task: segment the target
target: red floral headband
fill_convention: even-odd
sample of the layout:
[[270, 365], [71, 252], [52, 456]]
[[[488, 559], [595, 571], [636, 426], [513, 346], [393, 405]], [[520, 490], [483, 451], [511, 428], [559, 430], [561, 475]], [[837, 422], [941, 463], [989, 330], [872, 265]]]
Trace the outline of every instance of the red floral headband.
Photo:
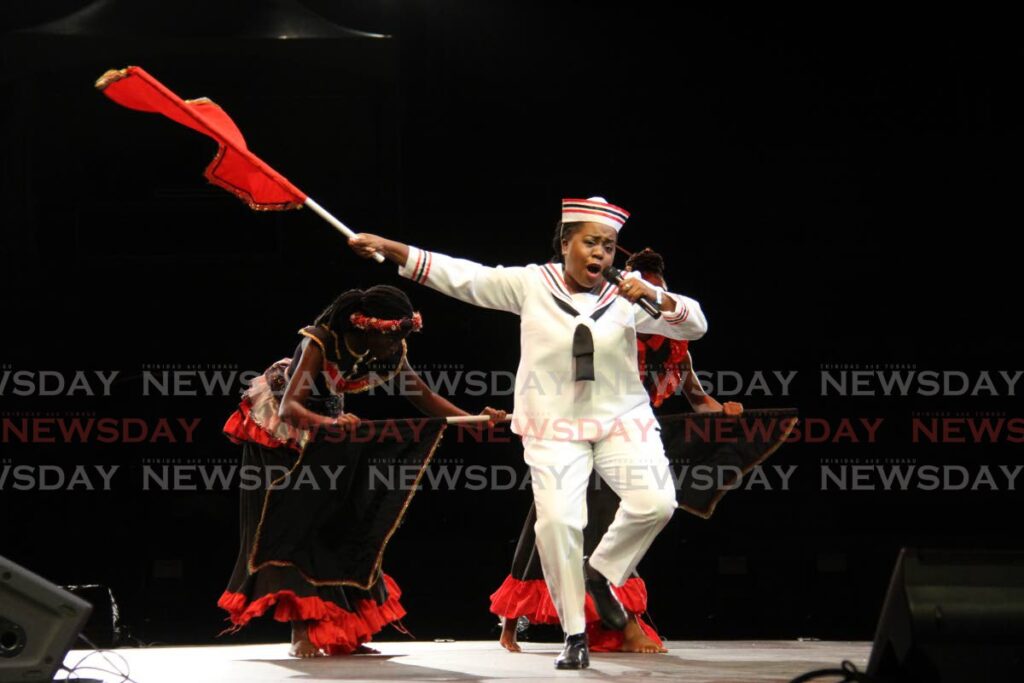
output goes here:
[[422, 329], [422, 318], [420, 312], [415, 312], [412, 316], [399, 319], [382, 319], [366, 316], [365, 314], [356, 312], [351, 314], [350, 321], [354, 327], [360, 330], [372, 331], [385, 334], [392, 334], [398, 332], [406, 333], [411, 331], [416, 333]]

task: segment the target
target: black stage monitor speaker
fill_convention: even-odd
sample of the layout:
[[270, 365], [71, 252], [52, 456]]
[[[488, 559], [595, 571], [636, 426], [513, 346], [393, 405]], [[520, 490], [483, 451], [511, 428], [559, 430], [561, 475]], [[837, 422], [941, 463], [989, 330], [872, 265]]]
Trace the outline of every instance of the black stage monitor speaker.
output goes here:
[[51, 680], [83, 627], [92, 609], [89, 603], [0, 556], [0, 683], [32, 683]]
[[1024, 680], [1024, 551], [917, 550], [904, 548], [900, 553], [884, 603], [866, 673], [879, 681], [943, 683]]

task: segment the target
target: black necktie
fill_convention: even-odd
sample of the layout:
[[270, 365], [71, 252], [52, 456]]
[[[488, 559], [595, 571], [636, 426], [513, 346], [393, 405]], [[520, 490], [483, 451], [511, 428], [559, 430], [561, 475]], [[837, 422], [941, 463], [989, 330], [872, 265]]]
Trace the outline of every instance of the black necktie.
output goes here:
[[[572, 351], [575, 362], [575, 368], [574, 381], [595, 381], [593, 336], [589, 327], [581, 323], [576, 326], [573, 336]], [[552, 294], [555, 301], [561, 310], [574, 317], [580, 316], [579, 312], [567, 302]], [[609, 309], [615, 299], [599, 309], [595, 310], [590, 316], [595, 322]]]

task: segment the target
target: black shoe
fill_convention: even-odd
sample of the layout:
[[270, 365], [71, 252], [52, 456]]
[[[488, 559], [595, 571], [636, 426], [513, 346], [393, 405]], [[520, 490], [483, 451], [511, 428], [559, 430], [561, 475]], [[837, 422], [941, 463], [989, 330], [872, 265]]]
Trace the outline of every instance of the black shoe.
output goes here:
[[[623, 606], [611, 589], [608, 580], [590, 566], [589, 560], [585, 558], [584, 567], [586, 592], [590, 595], [594, 602], [595, 608], [601, 620], [603, 626], [608, 629], [621, 631], [628, 625], [628, 616]], [[601, 578], [592, 578], [593, 574]]]
[[584, 669], [589, 667], [589, 647], [586, 633], [566, 636], [564, 648], [559, 656], [555, 659], [555, 667], [558, 669]]

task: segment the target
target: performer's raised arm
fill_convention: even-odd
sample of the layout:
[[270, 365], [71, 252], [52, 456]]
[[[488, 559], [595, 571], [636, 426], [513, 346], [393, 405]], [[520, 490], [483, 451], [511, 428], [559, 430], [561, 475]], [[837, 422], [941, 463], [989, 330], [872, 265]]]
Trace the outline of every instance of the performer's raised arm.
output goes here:
[[525, 296], [527, 267], [489, 267], [464, 259], [458, 259], [434, 252], [430, 252], [370, 234], [362, 233], [350, 239], [349, 244], [356, 253], [368, 259], [378, 252], [399, 265], [400, 275], [426, 285], [442, 293], [478, 306], [515, 313], [520, 313]]
[[368, 233], [360, 233], [349, 239], [349, 245], [358, 255], [364, 258], [372, 258], [375, 253], [380, 253], [387, 259], [401, 266], [405, 265], [408, 259], [410, 247], [405, 244]]
[[639, 273], [632, 272], [626, 274], [626, 278], [619, 290], [620, 295], [635, 303], [642, 298], [647, 298], [656, 303], [663, 314], [658, 318], [653, 318], [639, 306], [635, 307], [635, 322], [637, 331], [643, 333], [656, 334], [673, 339], [697, 340], [704, 336], [708, 329], [707, 322], [699, 303], [693, 299], [679, 294], [671, 293], [647, 283], [641, 278]]

